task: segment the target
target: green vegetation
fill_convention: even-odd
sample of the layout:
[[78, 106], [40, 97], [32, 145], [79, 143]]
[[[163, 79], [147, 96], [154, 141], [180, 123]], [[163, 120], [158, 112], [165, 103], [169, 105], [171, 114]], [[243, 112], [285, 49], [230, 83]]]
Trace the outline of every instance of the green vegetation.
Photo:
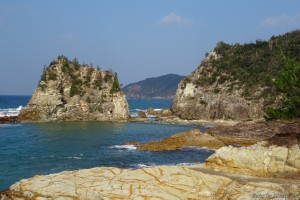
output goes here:
[[110, 91], [111, 94], [116, 93], [121, 91], [121, 90], [119, 82], [117, 73], [115, 73], [113, 79], [113, 83], [112, 87]]
[[286, 57], [283, 57], [284, 64], [284, 68], [280, 72], [273, 82], [276, 88], [280, 93], [284, 95], [284, 97], [281, 102], [280, 106], [277, 108], [268, 107], [266, 110], [266, 114], [265, 118], [268, 120], [279, 119], [287, 119], [300, 118], [300, 62]]
[[[66, 76], [69, 76], [71, 83], [70, 96], [78, 95], [83, 96], [85, 93], [86, 88], [90, 88], [92, 85], [95, 89], [102, 90], [103, 82], [109, 82], [113, 84], [110, 92], [115, 93], [121, 90], [118, 79], [117, 75], [116, 73], [114, 77], [111, 70], [105, 73], [104, 80], [102, 78], [102, 73], [99, 66], [94, 70], [92, 63], [90, 66], [86, 64], [79, 64], [78, 59], [74, 58], [73, 60], [69, 60], [65, 55], [59, 55], [56, 60], [52, 61], [48, 67], [44, 66], [43, 73], [41, 76], [40, 81], [38, 86], [44, 91], [47, 86], [47, 82], [51, 80], [57, 80], [59, 71], [57, 68], [60, 65], [62, 73]], [[92, 76], [96, 69], [96, 76], [93, 81]], [[86, 74], [81, 74], [86, 70]]]
[[[202, 63], [203, 68], [197, 84], [202, 85], [215, 83], [217, 80], [220, 85], [221, 84], [228, 80], [231, 82], [237, 80], [236, 83], [242, 86], [248, 87], [250, 91], [254, 88], [260, 85], [271, 86], [270, 77], [276, 77], [281, 69], [283, 65], [281, 57], [282, 53], [287, 57], [289, 57], [299, 61], [300, 57], [300, 31], [294, 31], [284, 35], [273, 37], [268, 41], [258, 40], [254, 43], [250, 43], [242, 45], [238, 44], [230, 45], [220, 41], [216, 46], [214, 50], [220, 57], [216, 59], [212, 58], [210, 61]], [[216, 71], [211, 71], [212, 65]]]
[[[216, 86], [221, 85], [228, 88], [224, 91], [230, 92], [235, 88], [243, 88], [242, 96], [251, 100], [254, 91], [258, 88], [265, 88], [259, 98], [265, 98], [265, 107], [266, 119], [285, 119], [300, 118], [300, 106], [299, 78], [300, 54], [300, 30], [296, 30], [279, 36], [272, 36], [268, 41], [258, 40], [254, 42], [245, 44], [236, 44], [230, 45], [223, 42], [218, 42], [214, 50], [218, 56], [211, 58], [201, 63], [202, 70], [198, 79], [193, 81], [193, 83], [202, 86], [208, 86], [212, 85]], [[283, 97], [282, 102], [275, 102], [276, 97]], [[215, 88], [214, 92], [219, 92]]]
[[83, 84], [81, 79], [74, 78], [73, 77], [70, 91], [70, 95], [71, 97], [75, 95], [82, 95], [80, 96], [84, 95], [84, 92], [82, 88], [82, 84]]

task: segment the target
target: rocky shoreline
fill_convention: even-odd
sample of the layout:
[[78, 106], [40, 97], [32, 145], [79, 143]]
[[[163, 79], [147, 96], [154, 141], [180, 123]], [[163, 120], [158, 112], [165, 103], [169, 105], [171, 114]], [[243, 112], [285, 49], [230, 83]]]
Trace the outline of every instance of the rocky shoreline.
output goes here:
[[[216, 152], [208, 158], [204, 164], [188, 166], [161, 166], [137, 169], [123, 169], [108, 167], [103, 167], [64, 172], [42, 176], [36, 176], [32, 178], [22, 180], [12, 185], [8, 190], [1, 193], [1, 200], [16, 199], [107, 199], [223, 199], [275, 199], [280, 197], [284, 199], [300, 199], [300, 130], [299, 121], [289, 122], [276, 121], [278, 122], [253, 122], [241, 123], [231, 126], [215, 126], [206, 133], [202, 133], [198, 130], [186, 131], [161, 140], [146, 144], [147, 149], [140, 145], [140, 150], [153, 150], [148, 147], [154, 144], [154, 150], [174, 150], [189, 146], [203, 146], [203, 141], [221, 141], [222, 145], [215, 147]], [[201, 140], [201, 144], [199, 145], [197, 138]], [[224, 131], [228, 131], [226, 138]], [[239, 144], [241, 147], [231, 145]], [[243, 132], [238, 128], [243, 128]], [[130, 142], [135, 145], [139, 144]]]
[[0, 117], [0, 124], [15, 123], [16, 123], [20, 122], [18, 116], [2, 116], [4, 117]]

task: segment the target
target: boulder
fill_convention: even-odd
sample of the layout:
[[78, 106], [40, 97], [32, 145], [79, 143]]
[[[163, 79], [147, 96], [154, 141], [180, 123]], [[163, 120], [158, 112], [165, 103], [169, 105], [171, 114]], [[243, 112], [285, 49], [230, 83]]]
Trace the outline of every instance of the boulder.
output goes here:
[[142, 111], [138, 111], [137, 119], [138, 118], [147, 118], [147, 117], [146, 113]]
[[154, 110], [153, 108], [148, 108], [147, 110], [147, 114], [152, 115], [156, 115], [160, 112]]

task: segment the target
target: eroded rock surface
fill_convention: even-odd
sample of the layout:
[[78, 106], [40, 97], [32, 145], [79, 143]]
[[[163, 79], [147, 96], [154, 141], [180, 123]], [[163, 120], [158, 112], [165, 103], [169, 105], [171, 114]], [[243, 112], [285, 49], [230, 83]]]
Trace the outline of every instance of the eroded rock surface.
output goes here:
[[40, 81], [30, 101], [26, 107], [21, 110], [19, 117], [19, 121], [67, 121], [90, 120], [95, 120], [99, 121], [108, 120], [127, 120], [129, 116], [128, 105], [125, 96], [120, 88], [116, 74], [114, 74], [110, 71], [100, 71], [100, 68], [96, 68], [86, 65], [80, 65], [77, 60], [71, 61], [63, 56], [59, 56], [58, 59], [50, 63], [49, 67], [45, 68]]
[[200, 172], [202, 170], [192, 169], [191, 167], [173, 166], [160, 166], [162, 167], [147, 168], [132, 170], [124, 170], [116, 168], [97, 168], [74, 171], [69, 171], [43, 176], [38, 176], [18, 182], [10, 187], [9, 191], [2, 193], [4, 199], [16, 199], [23, 200], [27, 199], [42, 200], [58, 199], [71, 200], [78, 199], [82, 200], [99, 199], [109, 200], [114, 199], [150, 199], [173, 200], [198, 200], [207, 199], [211, 200], [236, 199], [252, 199], [254, 195], [261, 196], [269, 194], [290, 194], [294, 197], [298, 198], [300, 194], [300, 183], [296, 181], [290, 181], [273, 182], [270, 180], [258, 181], [255, 179], [247, 179], [243, 177], [226, 177], [219, 174], [212, 175]]
[[139, 151], [140, 150], [151, 151], [168, 151], [181, 149], [184, 147], [189, 146], [200, 147], [204, 147], [212, 149], [217, 149], [223, 146], [223, 142], [217, 139], [206, 133], [201, 133], [198, 129], [195, 129], [181, 133], [175, 134], [169, 137], [165, 138], [160, 141], [156, 141], [145, 144], [138, 146]]
[[205, 166], [212, 169], [216, 169], [225, 172], [243, 174], [257, 176], [293, 178], [300, 179], [300, 150], [298, 144], [293, 146], [289, 148], [284, 146], [268, 146], [267, 142], [262, 142], [257, 144], [246, 147], [236, 148], [229, 146], [223, 147], [219, 149], [211, 156], [205, 161]]

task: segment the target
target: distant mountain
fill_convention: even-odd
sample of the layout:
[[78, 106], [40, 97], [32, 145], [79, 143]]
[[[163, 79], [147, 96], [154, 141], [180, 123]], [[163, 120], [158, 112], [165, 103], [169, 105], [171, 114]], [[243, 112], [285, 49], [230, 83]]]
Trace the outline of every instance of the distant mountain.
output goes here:
[[152, 78], [148, 78], [144, 80], [134, 83], [128, 84], [127, 86], [123, 87], [123, 91], [126, 95], [127, 98], [173, 98], [175, 95], [177, 87], [179, 83], [185, 76], [182, 76], [174, 74], [169, 74], [161, 76]]

